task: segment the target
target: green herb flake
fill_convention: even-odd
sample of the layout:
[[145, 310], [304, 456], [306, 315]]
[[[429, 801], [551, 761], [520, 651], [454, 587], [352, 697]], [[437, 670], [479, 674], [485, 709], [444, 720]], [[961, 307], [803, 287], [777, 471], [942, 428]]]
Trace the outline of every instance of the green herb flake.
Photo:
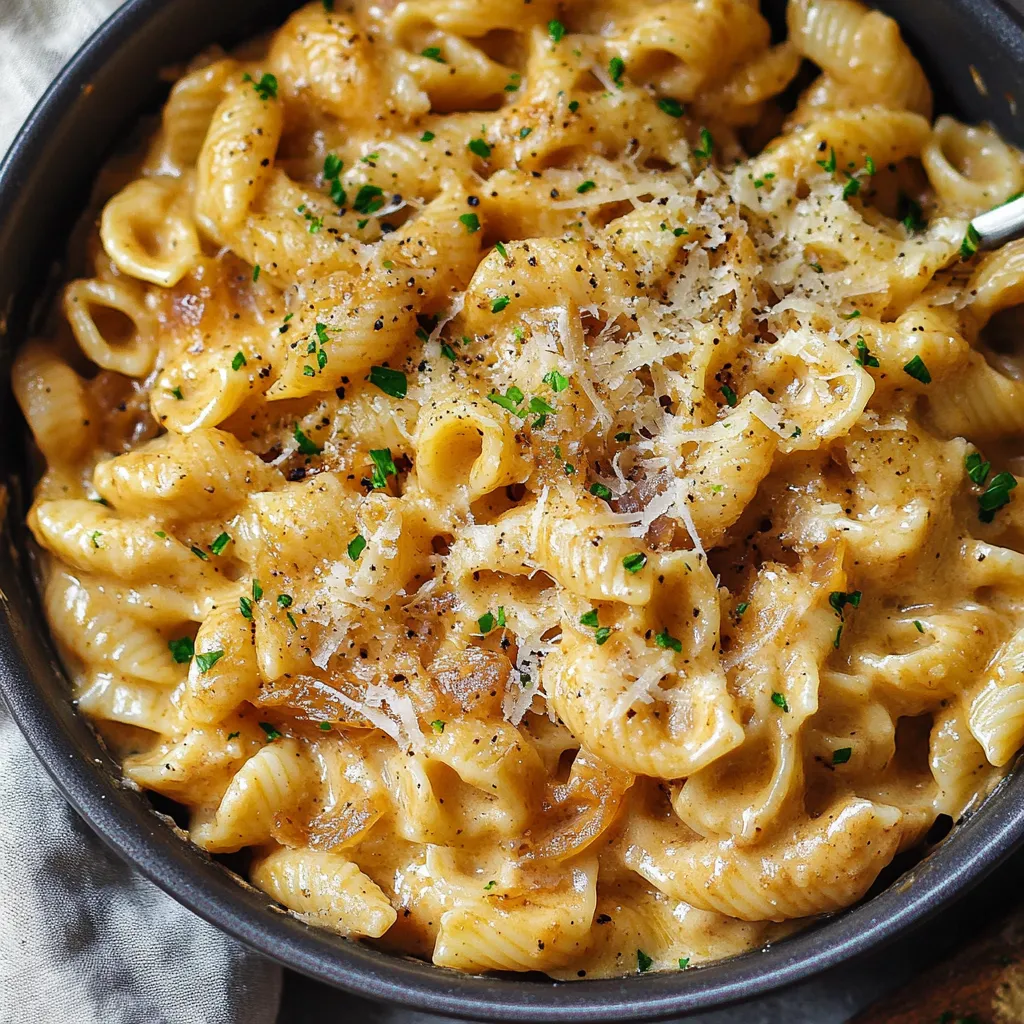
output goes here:
[[688, 968], [690, 963], [690, 957], [684, 958], [679, 958], [678, 963], [680, 970], [684, 970]]
[[435, 62], [443, 64], [447, 63], [443, 57], [441, 49], [438, 47], [426, 47], [421, 53], [422, 56]]
[[353, 209], [357, 212], [363, 214], [371, 214], [382, 208], [384, 204], [383, 191], [380, 187], [369, 184], [362, 184], [359, 189], [353, 202]]
[[610, 59], [608, 66], [608, 72], [613, 82], [616, 86], [621, 88], [622, 80], [625, 70], [625, 62], [620, 56], [615, 56]]
[[473, 138], [467, 144], [468, 149], [475, 155], [483, 159], [489, 158], [492, 153], [492, 149], [483, 138]]
[[543, 376], [542, 381], [550, 387], [553, 392], [560, 393], [568, 388], [569, 384], [569, 378], [560, 373], [558, 370], [552, 370]]
[[239, 599], [239, 609], [242, 617], [248, 620], [252, 620], [253, 616], [252, 606], [252, 602], [250, 598], [246, 596], [241, 596]]
[[496, 314], [504, 310], [510, 303], [510, 297], [506, 295], [502, 295], [493, 299], [491, 306], [491, 312]]
[[735, 613], [737, 618], [741, 618], [745, 614], [749, 607], [749, 602], [742, 602], [736, 606]]
[[323, 449], [315, 444], [296, 423], [293, 435], [298, 447], [299, 453], [306, 456], [317, 456], [322, 454]]
[[441, 343], [441, 352], [443, 356], [453, 362], [455, 362], [457, 358], [455, 351], [448, 343]]
[[391, 454], [390, 448], [379, 450], [371, 450], [369, 454], [374, 466], [371, 476], [371, 482], [374, 489], [384, 489], [387, 485], [387, 476], [397, 475], [397, 470]]
[[609, 502], [612, 498], [612, 492], [607, 486], [599, 482], [594, 482], [589, 489], [589, 492], [596, 497]]
[[259, 80], [255, 80], [249, 73], [243, 75], [243, 82], [248, 82], [252, 83], [254, 90], [263, 101], [270, 99], [276, 99], [278, 94], [278, 80], [272, 73], [263, 73]]
[[330, 722], [326, 721], [319, 722], [319, 729], [324, 732], [331, 731], [332, 726]]
[[655, 636], [655, 641], [657, 646], [662, 649], [670, 649], [678, 653], [682, 653], [682, 645], [681, 641], [670, 634], [667, 628], [663, 628], [663, 630]]
[[877, 358], [870, 353], [868, 346], [863, 336], [859, 336], [855, 346], [857, 353], [854, 361], [859, 365], [865, 367], [879, 367], [879, 362]]
[[580, 104], [578, 100], [571, 100], [568, 105], [568, 109], [570, 113], [575, 113], [579, 110]]
[[852, 754], [852, 747], [846, 747], [834, 750], [832, 756], [832, 765], [840, 765], [849, 762]]
[[642, 950], [638, 948], [636, 952], [637, 962], [637, 973], [645, 973], [650, 970], [653, 965], [653, 959]]
[[347, 552], [350, 559], [356, 562], [367, 546], [367, 542], [362, 535], [357, 535], [347, 544]]
[[584, 194], [597, 187], [596, 184], [593, 180], [588, 179], [576, 187], [576, 192], [580, 194]]
[[701, 127], [700, 132], [701, 146], [693, 151], [694, 155], [699, 158], [709, 161], [713, 155], [714, 149], [714, 141], [711, 133], [707, 128]]
[[967, 455], [965, 459], [965, 466], [969, 477], [975, 485], [982, 486], [987, 478], [991, 469], [991, 463], [983, 460], [979, 453], [974, 452]]
[[200, 548], [194, 545], [190, 547], [190, 551], [202, 561], [209, 561], [209, 556]]
[[599, 627], [595, 632], [594, 640], [597, 646], [601, 646], [609, 639], [612, 630], [608, 627]]
[[264, 592], [259, 580], [254, 578], [252, 582], [252, 600], [257, 603], [262, 599]]
[[487, 394], [487, 400], [499, 406], [516, 415], [521, 416], [525, 415], [521, 408], [521, 404], [524, 397], [523, 392], [517, 387], [513, 385], [508, 388], [505, 396], [496, 391]]
[[647, 554], [641, 552], [635, 552], [624, 556], [622, 562], [623, 566], [626, 571], [632, 574], [637, 574], [644, 568], [648, 560]]
[[210, 550], [213, 554], [218, 556], [222, 554], [232, 539], [230, 535], [225, 532], [221, 532], [210, 545]]
[[439, 735], [443, 733], [446, 725], [445, 721], [439, 719], [431, 722], [431, 728], [434, 733]]
[[622, 443], [629, 443], [631, 439], [631, 432], [627, 431], [622, 431], [615, 434], [614, 437], [615, 441]]
[[596, 608], [593, 608], [581, 616], [579, 620], [580, 624], [587, 627], [596, 628], [599, 624], [598, 612]]
[[406, 398], [408, 387], [407, 377], [404, 372], [381, 366], [373, 366], [370, 371], [369, 378], [370, 383], [374, 385], [389, 396], [397, 398]]
[[261, 271], [261, 268], [258, 264], [253, 267], [252, 279], [253, 283], [258, 282]]
[[674, 118], [680, 118], [685, 114], [684, 106], [676, 99], [669, 97], [663, 97], [658, 100], [658, 106], [661, 111]]
[[194, 655], [194, 643], [192, 639], [187, 637], [169, 640], [168, 646], [174, 661], [179, 664], [186, 664], [190, 662]]
[[771, 700], [773, 704], [781, 709], [784, 713], [789, 713], [790, 708], [786, 699], [785, 695], [779, 692], [773, 692], [771, 696]]
[[727, 404], [731, 407], [735, 407], [737, 405], [738, 399], [736, 392], [727, 384], [723, 384], [721, 387], [721, 391], [726, 400]]
[[494, 629], [495, 623], [494, 615], [489, 610], [477, 620], [478, 629], [481, 634], [485, 635], [489, 633]]
[[521, 140], [525, 140], [532, 132], [532, 127], [526, 127], [520, 128], [519, 137]]
[[497, 625], [500, 628], [505, 628], [507, 621], [504, 606], [498, 606]]
[[294, 602], [293, 598], [290, 594], [278, 594], [277, 601], [278, 606], [282, 608], [288, 608], [292, 606]]
[[233, 371], [237, 371], [247, 365], [246, 359], [242, 351], [237, 351], [233, 358], [231, 365]]
[[459, 220], [470, 234], [474, 233], [480, 230], [480, 222], [477, 213], [466, 213], [459, 216]]
[[420, 138], [420, 141], [425, 142], [429, 142], [433, 141], [436, 137], [435, 133], [428, 130], [424, 131]]
[[923, 634], [926, 630], [920, 620], [914, 620], [913, 623], [918, 632]]
[[1011, 473], [1003, 471], [991, 479], [985, 492], [978, 496], [979, 508], [979, 518], [982, 522], [989, 523], [993, 521], [995, 512], [1009, 503], [1010, 499], [1010, 492], [1017, 487], [1017, 480]]
[[495, 248], [502, 258], [507, 262], [509, 258], [507, 251], [503, 243], [499, 241], [495, 243]]
[[903, 368], [908, 375], [924, 384], [928, 384], [932, 382], [932, 377], [927, 367], [919, 355], [915, 355]]
[[181, 401], [184, 397], [180, 386], [174, 388], [170, 390], [171, 395], [177, 400]]
[[910, 234], [917, 234], [926, 228], [921, 205], [915, 200], [900, 191], [898, 198], [897, 217]]
[[200, 673], [204, 674], [210, 671], [215, 664], [224, 656], [224, 651], [222, 649], [213, 651], [201, 653], [195, 655], [195, 661]]
[[844, 628], [844, 624], [841, 623], [838, 627], [833, 642], [833, 646], [835, 649], [839, 649]]
[[93, 548], [97, 549], [101, 548], [100, 538], [102, 537], [102, 532], [97, 530], [92, 532], [90, 535], [90, 540]]
[[259, 722], [259, 725], [266, 735], [266, 742], [272, 742], [282, 738], [282, 733], [275, 728], [274, 725], [268, 722]]
[[830, 149], [830, 154], [827, 160], [820, 160], [816, 161], [817, 165], [829, 174], [834, 174], [837, 168], [837, 157], [834, 147]]
[[548, 34], [551, 40], [555, 43], [560, 42], [564, 36], [566, 31], [564, 24], [557, 19], [553, 19], [548, 22]]

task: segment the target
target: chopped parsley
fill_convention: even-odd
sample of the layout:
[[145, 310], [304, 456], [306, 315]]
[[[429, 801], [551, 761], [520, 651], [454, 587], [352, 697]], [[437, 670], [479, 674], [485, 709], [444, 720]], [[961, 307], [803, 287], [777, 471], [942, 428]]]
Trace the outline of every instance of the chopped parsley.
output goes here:
[[260, 264], [259, 266], [258, 264], [254, 266], [252, 276], [252, 280], [254, 283], [258, 282], [261, 270]]
[[321, 721], [319, 725], [320, 730], [325, 732], [330, 731], [332, 727], [330, 722], [326, 721]]
[[622, 80], [625, 70], [625, 62], [620, 56], [615, 56], [610, 59], [608, 67], [609, 74], [614, 84], [621, 88]]
[[571, 100], [567, 106], [570, 113], [576, 113], [579, 109], [580, 103], [576, 100]]
[[566, 29], [563, 23], [557, 19], [553, 19], [548, 22], [547, 30], [549, 36], [553, 42], [558, 43], [564, 37]]
[[490, 393], [487, 397], [488, 401], [492, 402], [517, 415], [523, 415], [520, 411], [520, 406], [524, 398], [523, 392], [517, 386], [513, 385], [507, 389], [506, 395], [502, 395], [496, 391]]
[[224, 651], [222, 649], [194, 655], [195, 661], [200, 673], [204, 674], [211, 670], [214, 665], [224, 656]]
[[924, 230], [926, 226], [921, 205], [915, 200], [901, 191], [898, 198], [897, 217], [909, 233], [914, 234]]
[[913, 623], [918, 632], [923, 634], [926, 630], [920, 620], [914, 620]]
[[771, 696], [771, 700], [773, 704], [781, 709], [784, 713], [789, 713], [790, 709], [787, 701], [785, 695], [779, 692], [773, 692]]
[[421, 136], [420, 141], [425, 142], [430, 142], [434, 140], [437, 136], [432, 131], [426, 130]]
[[623, 431], [616, 433], [614, 437], [615, 441], [622, 443], [628, 443], [631, 439], [631, 432], [627, 431]]
[[288, 594], [279, 594], [277, 598], [277, 603], [280, 608], [288, 608], [292, 606], [293, 602], [293, 597]]
[[210, 545], [210, 550], [213, 554], [218, 556], [222, 554], [232, 539], [230, 535], [225, 532], [221, 532]]
[[636, 952], [637, 960], [637, 972], [641, 974], [650, 970], [653, 964], [653, 959], [642, 950], [638, 948]]
[[477, 620], [478, 628], [481, 634], [486, 635], [494, 629], [495, 625], [495, 617], [489, 610]]
[[693, 150], [694, 155], [701, 159], [710, 160], [714, 151], [714, 141], [711, 132], [706, 128], [702, 127], [700, 131], [701, 147]]
[[658, 100], [658, 106], [661, 111], [674, 118], [681, 118], [684, 114], [684, 107], [680, 102], [673, 98], [667, 97], [663, 97]]
[[680, 640], [674, 637], [669, 633], [667, 628], [663, 628], [663, 630], [655, 636], [655, 641], [657, 646], [662, 649], [670, 649], [680, 654], [682, 650], [682, 644]]
[[975, 452], [967, 455], [965, 459], [965, 465], [968, 475], [973, 483], [981, 487], [987, 478], [991, 468], [991, 463], [983, 460], [979, 453]]
[[249, 73], [243, 75], [243, 82], [250, 82], [258, 96], [265, 101], [269, 99], [276, 99], [278, 92], [278, 80], [272, 73], [263, 73], [259, 80], [255, 80]]
[[174, 661], [179, 664], [186, 664], [191, 661], [194, 655], [194, 643], [192, 639], [187, 637], [169, 640], [168, 646]]
[[350, 559], [356, 562], [368, 544], [362, 535], [357, 535], [347, 544], [347, 552]]
[[248, 364], [242, 351], [237, 351], [231, 362], [232, 370], [237, 371]]
[[259, 580], [254, 578], [252, 582], [252, 597], [253, 601], [258, 603], [262, 598], [264, 592]]
[[848, 314], [840, 314], [841, 319], [849, 321], [854, 320], [859, 318], [863, 315], [860, 310], [855, 310]]
[[250, 620], [253, 618], [252, 603], [251, 599], [245, 596], [241, 596], [239, 599], [239, 609], [243, 618]]
[[441, 351], [442, 355], [450, 360], [450, 361], [455, 362], [457, 357], [455, 352], [449, 343], [441, 343]]
[[294, 428], [294, 438], [297, 443], [299, 453], [306, 456], [317, 456], [322, 454], [323, 449], [315, 444], [304, 432], [297, 423]]
[[738, 399], [736, 392], [727, 384], [723, 384], [721, 387], [721, 391], [726, 400], [727, 404], [731, 407], [735, 407], [737, 405]]
[[854, 361], [859, 365], [865, 367], [879, 367], [879, 362], [877, 358], [870, 353], [867, 343], [862, 336], [858, 336], [856, 347], [857, 354]]
[[189, 548], [191, 552], [202, 561], [209, 561], [209, 556], [200, 548], [194, 545]]
[[359, 189], [353, 202], [353, 208], [356, 212], [364, 214], [371, 214], [382, 208], [384, 204], [383, 191], [380, 187], [370, 184], [362, 184]]
[[491, 306], [491, 313], [499, 313], [507, 307], [511, 301], [509, 296], [505, 295], [501, 295], [493, 299]]
[[504, 260], [508, 261], [509, 257], [506, 249], [503, 243], [499, 241], [495, 243], [495, 248]]
[[326, 180], [331, 180], [337, 178], [343, 168], [343, 161], [335, 153], [328, 153], [324, 160], [323, 169], [323, 175]]
[[689, 966], [690, 960], [689, 956], [685, 958], [679, 958], [678, 963], [680, 970], [686, 970]]
[[281, 738], [282, 738], [282, 733], [277, 730], [270, 722], [259, 722], [259, 725], [266, 734], [267, 742], [272, 742]]
[[390, 448], [380, 450], [371, 450], [369, 453], [374, 466], [371, 477], [372, 486], [376, 489], [384, 489], [387, 485], [387, 475], [397, 475], [397, 469], [391, 455]]
[[995, 512], [1009, 503], [1010, 499], [1010, 492], [1017, 487], [1017, 481], [1013, 474], [1004, 471], [998, 474], [990, 481], [986, 490], [978, 496], [979, 506], [979, 518], [982, 522], [989, 523], [993, 521]]
[[595, 628], [598, 626], [599, 622], [598, 612], [596, 608], [593, 608], [581, 616], [579, 621], [581, 625], [588, 627]]
[[485, 891], [490, 891], [494, 889], [497, 883], [496, 880], [491, 880], [483, 887]]
[[820, 160], [816, 161], [817, 165], [829, 174], [834, 174], [837, 168], [837, 157], [834, 147], [830, 149], [830, 154], [827, 160]]
[[520, 129], [519, 136], [520, 139], [526, 139], [532, 132], [533, 128], [528, 126]]
[[511, 73], [509, 82], [504, 86], [504, 91], [510, 93], [518, 91], [520, 87], [521, 79], [521, 75], [518, 73]]
[[426, 47], [421, 53], [421, 55], [432, 61], [443, 64], [447, 63], [443, 57], [439, 47]]
[[480, 227], [480, 222], [477, 213], [466, 213], [459, 216], [459, 220], [464, 226], [469, 234], [479, 231]]
[[589, 489], [589, 492], [596, 497], [609, 502], [612, 498], [612, 492], [607, 486], [599, 482], [594, 482]]
[[184, 398], [181, 388], [179, 386], [170, 390], [170, 392], [174, 398], [180, 401]]
[[832, 756], [832, 765], [839, 765], [847, 763], [850, 759], [852, 754], [852, 747], [847, 747], [834, 750]]
[[370, 383], [376, 386], [387, 395], [397, 398], [406, 398], [408, 386], [407, 378], [404, 372], [381, 366], [373, 366], [370, 371], [369, 378]]
[[592, 180], [587, 179], [576, 187], [576, 192], [580, 194], [584, 194], [595, 188], [596, 188], [596, 183]]
[[598, 646], [602, 646], [608, 639], [610, 637], [611, 631], [609, 627], [599, 627], [595, 632], [595, 642]]
[[557, 370], [553, 370], [543, 376], [542, 381], [548, 385], [554, 393], [559, 393], [567, 389], [569, 385], [569, 379]]
[[836, 591], [829, 594], [829, 604], [835, 612], [842, 620], [844, 617], [844, 609], [848, 605], [854, 608], [859, 607], [862, 597], [862, 591], [848, 592], [842, 592]]
[[90, 535], [90, 540], [92, 544], [93, 548], [99, 549], [101, 546], [99, 540], [102, 536], [102, 532], [97, 530], [98, 531], [93, 531]]
[[625, 556], [622, 561], [623, 566], [626, 571], [632, 574], [637, 574], [644, 568], [648, 560], [647, 554], [641, 552], [636, 552]]
[[749, 602], [742, 602], [736, 606], [735, 613], [737, 618], [741, 618], [749, 608]]
[[431, 722], [431, 729], [436, 734], [442, 734], [444, 731], [446, 723], [442, 720], [438, 719]]
[[836, 634], [833, 641], [833, 646], [836, 650], [840, 647], [841, 639], [844, 628], [844, 624], [841, 623], [838, 627]]
[[486, 159], [490, 157], [492, 153], [492, 149], [483, 138], [473, 138], [467, 144], [469, 150], [474, 154], [482, 159]]
[[919, 355], [915, 355], [903, 368], [906, 373], [913, 378], [925, 384], [932, 383], [932, 377], [927, 367]]

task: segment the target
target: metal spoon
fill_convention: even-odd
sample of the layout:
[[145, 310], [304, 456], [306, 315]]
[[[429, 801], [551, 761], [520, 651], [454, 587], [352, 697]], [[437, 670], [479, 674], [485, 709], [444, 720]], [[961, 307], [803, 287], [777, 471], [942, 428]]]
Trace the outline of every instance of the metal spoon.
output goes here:
[[1010, 202], [979, 215], [971, 221], [971, 226], [978, 235], [978, 249], [995, 249], [1011, 241], [1024, 237], [1024, 195]]

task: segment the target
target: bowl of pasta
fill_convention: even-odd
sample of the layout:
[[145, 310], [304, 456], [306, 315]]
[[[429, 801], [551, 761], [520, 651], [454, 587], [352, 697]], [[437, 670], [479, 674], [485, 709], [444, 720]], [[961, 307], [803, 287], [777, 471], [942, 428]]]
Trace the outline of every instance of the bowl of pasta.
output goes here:
[[69, 800], [113, 847], [195, 912], [292, 968], [369, 996], [482, 1020], [648, 1019], [721, 1005], [790, 983], [886, 942], [969, 889], [1024, 837], [1024, 781], [1012, 766], [1024, 739], [1024, 507], [1016, 495], [1024, 403], [1017, 307], [1024, 295], [1024, 242], [985, 251], [970, 219], [1024, 192], [1023, 124], [1017, 105], [1024, 39], [1015, 15], [993, 2], [674, 0], [656, 3], [448, 0], [387, 3], [131, 0], [85, 46], [37, 108], [0, 170], [0, 331], [15, 401], [4, 402], [6, 527], [0, 559], [0, 684], [17, 721]]

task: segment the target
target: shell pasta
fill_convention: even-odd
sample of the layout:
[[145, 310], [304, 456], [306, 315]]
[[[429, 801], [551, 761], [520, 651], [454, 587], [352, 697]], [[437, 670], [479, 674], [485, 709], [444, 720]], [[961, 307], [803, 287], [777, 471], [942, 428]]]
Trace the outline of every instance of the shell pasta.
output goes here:
[[44, 605], [79, 705], [121, 757], [126, 779], [184, 806], [191, 840], [214, 855], [249, 851], [250, 880], [304, 922], [465, 971], [536, 971], [568, 980], [686, 968], [758, 947], [865, 897], [896, 855], [922, 845], [940, 815], [956, 820], [990, 792], [1024, 745], [1024, 516], [1016, 491], [1024, 430], [1024, 362], [1005, 338], [1024, 295], [1024, 242], [982, 255], [969, 220], [1024, 189], [1024, 158], [991, 128], [933, 118], [931, 87], [893, 20], [852, 0], [789, 0], [787, 40], [778, 43], [754, 0], [424, 0], [358, 5], [314, 2], [237, 56], [211, 51], [183, 69], [145, 152], [109, 171], [48, 331], [21, 347], [12, 386], [45, 464], [27, 521], [44, 557]]

